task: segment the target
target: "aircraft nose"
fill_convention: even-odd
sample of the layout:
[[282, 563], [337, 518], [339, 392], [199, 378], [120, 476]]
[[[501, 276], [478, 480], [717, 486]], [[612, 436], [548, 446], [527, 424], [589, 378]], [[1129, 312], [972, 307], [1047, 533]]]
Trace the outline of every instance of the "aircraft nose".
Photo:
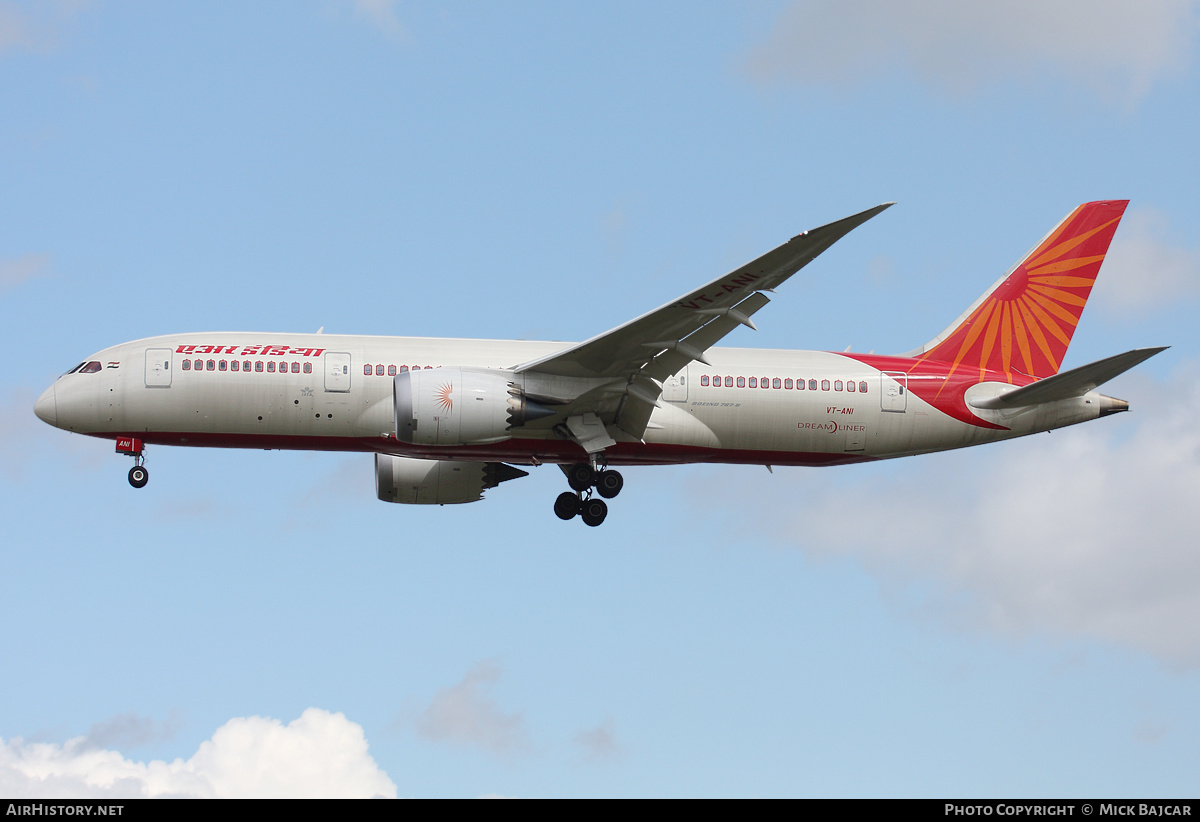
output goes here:
[[55, 392], [55, 388], [52, 384], [39, 398], [36, 402], [34, 408], [34, 412], [36, 416], [45, 422], [53, 426], [57, 426], [57, 406]]

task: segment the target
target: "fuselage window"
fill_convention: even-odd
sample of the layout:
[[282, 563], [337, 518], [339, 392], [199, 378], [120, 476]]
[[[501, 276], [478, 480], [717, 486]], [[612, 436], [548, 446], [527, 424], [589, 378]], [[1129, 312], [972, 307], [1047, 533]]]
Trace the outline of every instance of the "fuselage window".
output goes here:
[[255, 363], [254, 370], [257, 372], [263, 372], [263, 361], [256, 361]]
[[274, 374], [275, 368], [275, 361], [267, 361], [267, 371]]
[[397, 372], [397, 369], [395, 365], [389, 365], [387, 371], [388, 376], [396, 376]]
[[215, 370], [215, 360], [208, 360], [206, 363], [206, 370], [211, 371]]
[[700, 382], [701, 386], [709, 386], [710, 381], [710, 377], [707, 375], [702, 375]]
[[304, 367], [303, 371], [307, 374], [312, 372], [312, 364], [308, 362], [304, 363]]
[[859, 381], [859, 393], [866, 393], [868, 389], [868, 383], [865, 381]]
[[364, 366], [364, 375], [370, 376], [372, 373], [372, 366], [368, 364]]
[[198, 371], [203, 370], [203, 361], [198, 359], [194, 361], [194, 369]]
[[773, 378], [772, 383], [772, 389], [781, 389], [781, 378]]
[[[749, 386], [747, 387], [753, 388], [757, 388], [757, 379], [754, 377], [749, 377]], [[739, 386], [740, 388], [740, 381]]]
[[218, 366], [220, 371], [226, 371], [228, 364], [226, 360], [220, 360]]
[[765, 389], [769, 389], [769, 378], [763, 377], [760, 381], [761, 388]]
[[247, 372], [251, 371], [251, 361], [247, 360], [243, 362], [243, 371]]
[[381, 363], [375, 366], [375, 376], [384, 376], [384, 367]]
[[406, 365], [402, 365], [398, 367], [400, 372], [405, 372], [409, 371], [409, 367]]
[[745, 378], [740, 376], [737, 379], [737, 388], [745, 388]]
[[300, 373], [300, 362], [292, 362], [291, 367], [291, 373]]
[[[817, 379], [810, 379], [808, 382], [808, 390], [817, 390]], [[826, 381], [826, 388], [828, 387], [828, 383]]]
[[734, 378], [731, 376], [726, 376], [724, 379], [724, 383], [725, 387], [733, 387], [734, 382]]
[[190, 370], [190, 360], [185, 359], [182, 364], [182, 370]]
[[793, 380], [790, 378], [785, 378], [783, 382], [783, 386], [785, 390], [791, 390], [793, 387]]
[[843, 390], [843, 384], [841, 380], [835, 380], [834, 383], [834, 390], [839, 392]]
[[425, 370], [429, 370], [433, 368], [432, 366], [427, 365], [423, 367]]
[[830, 380], [821, 380], [821, 390], [826, 391], [830, 390]]
[[853, 381], [847, 381], [846, 386], [846, 390], [850, 392], [856, 392], [856, 383]]
[[240, 367], [239, 361], [234, 360], [230, 362], [230, 371], [239, 371]]

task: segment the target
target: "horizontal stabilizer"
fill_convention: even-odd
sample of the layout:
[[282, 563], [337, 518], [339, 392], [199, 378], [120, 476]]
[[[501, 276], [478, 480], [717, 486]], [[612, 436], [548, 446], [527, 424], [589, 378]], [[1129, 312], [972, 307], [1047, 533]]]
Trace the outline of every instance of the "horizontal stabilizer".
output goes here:
[[1031, 406], [1081, 396], [1166, 349], [1166, 347], [1137, 349], [1110, 357], [1046, 378], [996, 397], [970, 401], [971, 406], [984, 409], [999, 409]]

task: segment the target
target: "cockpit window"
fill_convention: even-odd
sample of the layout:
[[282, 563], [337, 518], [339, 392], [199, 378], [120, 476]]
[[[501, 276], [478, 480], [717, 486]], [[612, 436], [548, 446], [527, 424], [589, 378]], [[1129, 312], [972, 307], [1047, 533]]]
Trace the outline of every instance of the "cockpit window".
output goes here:
[[77, 365], [67, 372], [66, 371], [66, 375], [75, 373], [85, 365], [88, 363], [82, 362]]
[[91, 361], [80, 367], [78, 373], [82, 374], [89, 373], [95, 373], [102, 370], [102, 366], [100, 362], [96, 361]]

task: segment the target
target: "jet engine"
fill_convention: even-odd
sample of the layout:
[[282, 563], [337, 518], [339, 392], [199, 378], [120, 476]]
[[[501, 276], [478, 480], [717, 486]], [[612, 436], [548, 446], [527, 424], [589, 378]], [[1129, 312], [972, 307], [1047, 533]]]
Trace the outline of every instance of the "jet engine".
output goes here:
[[434, 369], [403, 372], [395, 377], [394, 388], [395, 432], [399, 440], [410, 444], [450, 446], [499, 442], [512, 438], [512, 429], [521, 427], [531, 420], [553, 415], [554, 411], [525, 397], [521, 388], [522, 377], [514, 372], [476, 368], [443, 367]]
[[411, 504], [451, 504], [472, 502], [481, 499], [484, 491], [506, 481], [528, 475], [524, 471], [506, 464], [442, 460], [423, 460], [376, 453], [375, 462], [377, 496], [382, 501]]

